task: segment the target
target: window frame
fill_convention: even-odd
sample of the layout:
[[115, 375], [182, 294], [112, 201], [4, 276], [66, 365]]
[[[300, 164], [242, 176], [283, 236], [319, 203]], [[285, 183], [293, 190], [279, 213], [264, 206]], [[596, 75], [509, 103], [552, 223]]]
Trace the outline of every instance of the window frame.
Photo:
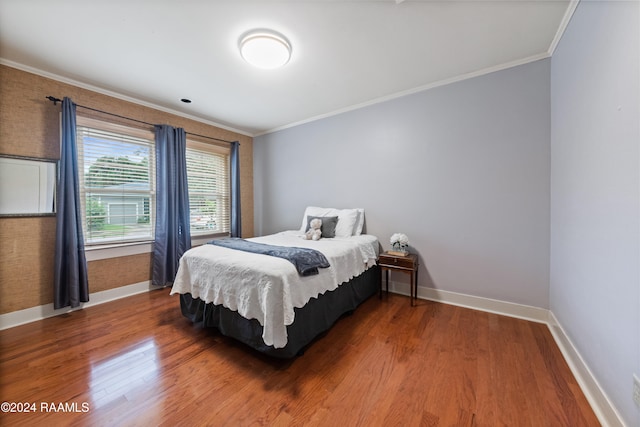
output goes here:
[[[142, 128], [123, 125], [100, 119], [85, 116], [77, 115], [76, 119], [77, 155], [79, 177], [79, 186], [81, 203], [82, 225], [85, 249], [119, 247], [140, 244], [148, 244], [153, 242], [155, 234], [156, 173], [155, 162], [155, 136], [152, 128]], [[149, 190], [129, 189], [125, 192], [114, 189], [100, 189], [100, 193], [105, 197], [109, 197], [109, 194], [118, 195], [138, 195], [143, 196], [142, 201], [143, 205], [149, 204], [149, 235], [123, 236], [119, 238], [89, 239], [89, 227], [86, 209], [87, 201], [87, 194], [96, 193], [95, 188], [92, 192], [86, 184], [83, 142], [78, 136], [81, 128], [93, 129], [99, 132], [106, 132], [130, 138], [142, 140], [149, 153], [148, 175], [149, 179]], [[105, 216], [105, 223], [110, 218], [107, 205]], [[146, 196], [147, 194], [149, 199], [145, 202]], [[119, 203], [126, 202], [126, 198]]]

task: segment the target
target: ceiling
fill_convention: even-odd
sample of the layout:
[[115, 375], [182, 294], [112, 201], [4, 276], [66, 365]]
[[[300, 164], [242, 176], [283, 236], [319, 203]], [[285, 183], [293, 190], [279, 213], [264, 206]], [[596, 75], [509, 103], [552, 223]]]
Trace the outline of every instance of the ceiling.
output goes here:
[[[577, 3], [561, 0], [435, 1], [353, 0], [349, 1], [193, 0], [0, 0], [0, 63], [12, 66], [87, 88], [225, 127], [253, 136], [446, 83], [550, 56]], [[284, 34], [291, 42], [293, 53], [291, 61], [280, 70], [255, 69], [243, 61], [238, 51], [238, 42], [241, 35], [254, 28], [268, 28]], [[182, 98], [192, 99], [192, 104], [181, 103]]]

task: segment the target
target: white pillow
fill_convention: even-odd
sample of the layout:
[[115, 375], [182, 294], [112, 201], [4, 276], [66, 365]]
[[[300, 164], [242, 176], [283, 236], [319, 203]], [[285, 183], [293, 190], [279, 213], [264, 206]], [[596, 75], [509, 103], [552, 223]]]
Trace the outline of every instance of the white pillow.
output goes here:
[[338, 214], [338, 221], [335, 232], [336, 237], [348, 237], [352, 236], [357, 224], [359, 214], [357, 210], [353, 209], [345, 209], [341, 210], [336, 210]]
[[[302, 233], [306, 228], [306, 222], [307, 216], [338, 216], [338, 220], [335, 231], [335, 237], [349, 237], [353, 235], [355, 230], [357, 230], [359, 217], [359, 211], [356, 209], [343, 209], [341, 210], [333, 208], [326, 208], [309, 206], [305, 210], [303, 217], [302, 225], [300, 229]], [[362, 215], [362, 221], [364, 221], [364, 216]]]
[[354, 236], [361, 235], [363, 230], [364, 222], [364, 213], [365, 213], [363, 208], [356, 208], [355, 210], [359, 211], [358, 212], [358, 217], [353, 233]]
[[329, 216], [329, 212], [331, 209], [309, 206], [305, 210], [302, 221], [302, 225], [299, 231], [305, 232], [307, 223], [307, 216]]

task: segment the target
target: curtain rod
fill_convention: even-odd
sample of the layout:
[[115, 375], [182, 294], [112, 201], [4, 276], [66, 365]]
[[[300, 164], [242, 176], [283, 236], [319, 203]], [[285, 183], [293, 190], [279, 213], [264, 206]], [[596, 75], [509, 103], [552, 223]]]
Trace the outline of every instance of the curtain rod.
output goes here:
[[[76, 103], [76, 107], [78, 107], [105, 114], [116, 117], [124, 119], [151, 126], [155, 126], [155, 124], [143, 121], [120, 115], [108, 112], [77, 104]], [[239, 142], [237, 141], [231, 141], [208, 136], [192, 133], [187, 131], [186, 134], [212, 140], [228, 143]], [[45, 98], [57, 105], [58, 102], [62, 102], [62, 100], [58, 98], [52, 96], [48, 96]]]

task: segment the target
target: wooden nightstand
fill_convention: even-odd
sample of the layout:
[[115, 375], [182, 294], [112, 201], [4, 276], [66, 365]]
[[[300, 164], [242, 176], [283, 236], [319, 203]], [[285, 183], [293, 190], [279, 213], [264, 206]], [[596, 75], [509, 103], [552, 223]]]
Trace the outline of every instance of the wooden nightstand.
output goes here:
[[[410, 285], [411, 301], [411, 305], [414, 306], [414, 299], [417, 299], [417, 293], [418, 271], [419, 264], [418, 257], [416, 254], [411, 253], [405, 256], [392, 255], [387, 252], [385, 252], [379, 255], [378, 264], [382, 273], [384, 270], [386, 279], [386, 290], [388, 294], [389, 275], [389, 271], [398, 271], [410, 274], [411, 280]], [[381, 280], [380, 291], [380, 298], [382, 295], [382, 282]]]

